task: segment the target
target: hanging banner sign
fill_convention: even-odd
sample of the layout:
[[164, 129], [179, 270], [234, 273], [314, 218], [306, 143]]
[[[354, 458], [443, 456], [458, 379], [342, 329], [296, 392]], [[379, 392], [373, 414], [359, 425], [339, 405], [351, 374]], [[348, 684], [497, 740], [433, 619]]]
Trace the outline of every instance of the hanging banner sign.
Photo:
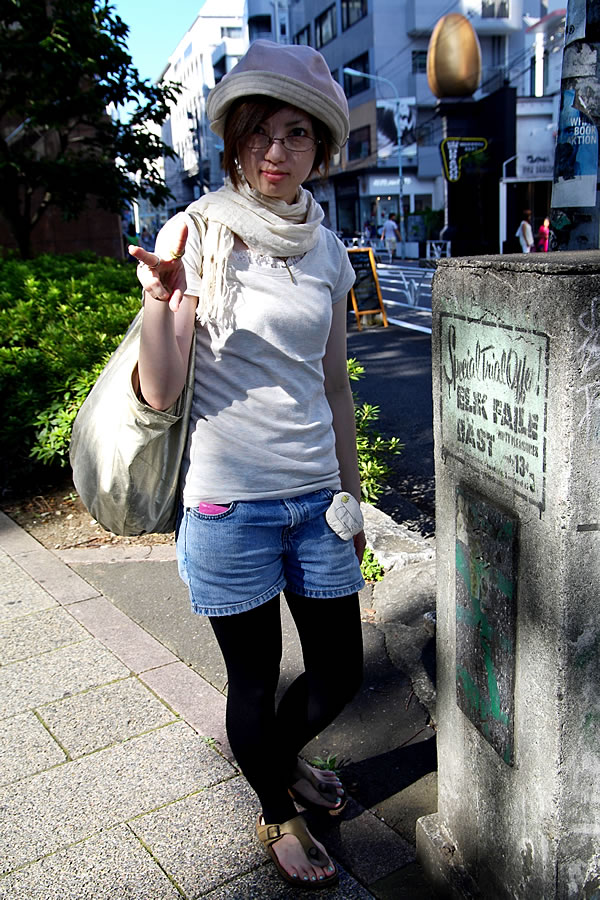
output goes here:
[[461, 176], [461, 169], [462, 161], [467, 157], [475, 153], [486, 149], [488, 144], [487, 139], [479, 137], [474, 138], [466, 137], [448, 137], [443, 139], [440, 145], [440, 149], [445, 177], [450, 182], [457, 182]]
[[552, 195], [552, 208], [569, 207], [594, 207], [596, 202], [596, 190], [598, 170], [598, 130], [592, 120], [579, 111], [574, 105], [575, 91], [566, 89], [563, 93], [555, 158], [554, 181]]
[[377, 139], [377, 151], [378, 161], [385, 162], [398, 156], [398, 146], [408, 146], [416, 142], [416, 97], [403, 97], [396, 100], [377, 100], [376, 107]]

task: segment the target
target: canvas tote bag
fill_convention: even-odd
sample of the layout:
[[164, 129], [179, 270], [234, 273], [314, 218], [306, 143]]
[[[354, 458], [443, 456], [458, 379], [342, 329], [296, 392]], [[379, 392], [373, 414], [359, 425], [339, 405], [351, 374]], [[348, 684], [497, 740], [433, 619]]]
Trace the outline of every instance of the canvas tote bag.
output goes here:
[[142, 401], [137, 395], [137, 371], [143, 310], [141, 308], [119, 346], [109, 360], [76, 416], [72, 431], [70, 454], [74, 485], [88, 511], [104, 529], [118, 535], [139, 535], [147, 533], [168, 533], [174, 530], [178, 500], [180, 469], [187, 438], [194, 383], [195, 334], [192, 342], [186, 384], [176, 403], [166, 411], [155, 410]]

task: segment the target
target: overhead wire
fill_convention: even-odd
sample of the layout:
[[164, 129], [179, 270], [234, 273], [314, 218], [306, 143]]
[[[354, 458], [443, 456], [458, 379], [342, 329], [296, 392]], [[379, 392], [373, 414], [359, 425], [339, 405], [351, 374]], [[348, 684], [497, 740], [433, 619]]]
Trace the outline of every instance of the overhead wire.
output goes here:
[[[418, 143], [418, 133], [420, 129], [424, 129], [432, 122], [437, 121], [441, 125], [439, 114], [435, 112], [427, 119], [416, 126], [415, 131]], [[510, 78], [504, 80], [504, 84], [509, 85], [514, 81], [520, 78], [530, 69], [529, 64], [516, 73], [511, 74]], [[480, 85], [480, 89], [495, 79], [495, 75], [486, 82]], [[469, 102], [467, 98], [457, 98], [456, 103]], [[526, 55], [522, 53], [519, 60], [512, 64], [511, 68]]]

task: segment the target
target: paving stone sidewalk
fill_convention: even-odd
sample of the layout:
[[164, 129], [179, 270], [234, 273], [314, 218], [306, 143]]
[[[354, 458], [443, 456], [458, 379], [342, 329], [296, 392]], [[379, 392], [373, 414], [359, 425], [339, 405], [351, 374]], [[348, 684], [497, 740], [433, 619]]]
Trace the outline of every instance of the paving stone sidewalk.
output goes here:
[[[0, 513], [0, 860], [0, 899], [54, 900], [132, 900], [286, 898], [299, 895], [280, 881], [255, 837], [256, 798], [236, 768], [224, 731], [225, 696], [58, 556], [44, 548], [4, 514]], [[340, 886], [320, 892], [320, 896], [335, 898], [425, 898], [430, 896], [414, 866], [414, 848], [372, 813], [351, 800], [348, 814], [326, 841], [340, 867]], [[393, 874], [405, 870], [404, 888]]]

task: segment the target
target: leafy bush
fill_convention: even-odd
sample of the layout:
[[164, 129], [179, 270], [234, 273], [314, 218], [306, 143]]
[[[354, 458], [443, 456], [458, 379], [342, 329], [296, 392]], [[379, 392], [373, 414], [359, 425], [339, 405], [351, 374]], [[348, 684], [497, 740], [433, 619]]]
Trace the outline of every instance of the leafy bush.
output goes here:
[[383, 580], [385, 572], [383, 566], [379, 563], [372, 550], [367, 546], [365, 549], [361, 566], [361, 571], [365, 580], [369, 582], [378, 582]]
[[0, 392], [3, 414], [0, 424], [0, 457], [6, 481], [22, 477], [31, 469], [33, 459], [66, 464], [71, 421], [79, 404], [89, 389], [104, 361], [116, 347], [139, 306], [140, 291], [132, 263], [85, 254], [73, 255], [42, 255], [33, 260], [23, 261], [10, 257], [0, 260]]
[[[359, 470], [362, 489], [362, 500], [375, 504], [382, 493], [386, 479], [391, 470], [387, 461], [390, 456], [400, 453], [404, 446], [396, 436], [386, 440], [373, 427], [379, 416], [379, 407], [368, 403], [359, 404], [358, 398], [354, 395]], [[364, 367], [351, 357], [347, 362], [350, 381], [358, 381], [364, 374]]]

